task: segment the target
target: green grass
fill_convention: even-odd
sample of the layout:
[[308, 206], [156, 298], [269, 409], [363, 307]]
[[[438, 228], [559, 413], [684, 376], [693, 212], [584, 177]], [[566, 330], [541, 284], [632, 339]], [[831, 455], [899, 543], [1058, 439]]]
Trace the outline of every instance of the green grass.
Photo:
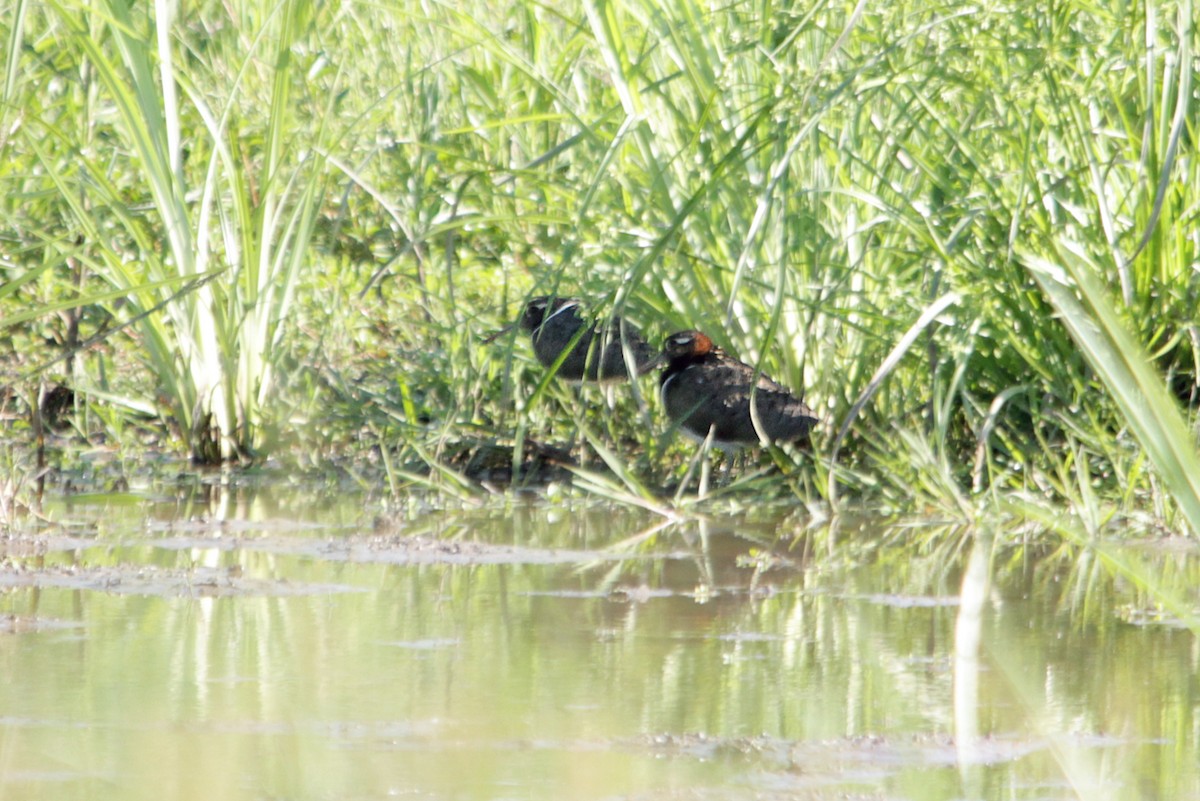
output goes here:
[[[291, 94], [298, 75], [292, 51], [309, 23], [307, 3], [286, 3], [270, 11], [241, 50], [215, 41], [203, 55], [173, 36], [170, 3], [155, 3], [153, 14], [117, 1], [96, 7], [54, 2], [36, 14], [58, 47], [56, 71], [75, 76], [49, 109], [28, 108], [23, 128], [29, 134], [11, 145], [44, 180], [26, 190], [45, 198], [26, 234], [44, 259], [73, 259], [102, 287], [73, 300], [104, 307], [115, 296], [135, 314], [140, 358], [155, 379], [157, 394], [193, 460], [208, 463], [252, 453], [262, 445], [263, 403], [273, 390], [277, 353], [326, 180], [320, 151], [329, 134], [321, 125], [329, 110], [320, 107], [302, 142], [291, 120], [303, 104]], [[264, 110], [241, 129], [242, 107], [256, 103]], [[38, 75], [35, 71], [13, 91], [34, 91]], [[258, 66], [260, 85], [245, 77]]]
[[[1078, 508], [1097, 521], [1148, 514], [1169, 529], [1197, 526], [1194, 492], [1179, 476], [1194, 448], [1187, 405], [1164, 423], [1161, 406], [1129, 403], [1129, 391], [1196, 399], [1197, 175], [1192, 3], [1099, 7], [1087, 4], [860, 4], [673, 6], [637, 1], [558, 5], [309, 3], [242, 5], [235, 21], [223, 4], [202, 3], [160, 28], [164, 5], [107, 4], [88, 16], [76, 4], [20, 5], [0, 23], [8, 64], [0, 143], [9, 191], [0, 213], [4, 383], [67, 382], [81, 395], [81, 433], [111, 432], [112, 397], [137, 426], [170, 432], [170, 446], [201, 460], [274, 457], [363, 468], [373, 457], [397, 494], [412, 482], [458, 494], [480, 491], [463, 469], [485, 448], [507, 449], [519, 469], [528, 444], [572, 445], [591, 455], [581, 487], [633, 503], [684, 502], [694, 490], [680, 485], [695, 452], [668, 432], [648, 378], [639, 387], [645, 406], [620, 389], [610, 414], [599, 392], [546, 384], [521, 335], [480, 345], [535, 293], [581, 293], [599, 317], [619, 310], [654, 339], [691, 326], [803, 394], [824, 420], [812, 454], [777, 453], [712, 500], [750, 494], [810, 504], [906, 511], [935, 508], [969, 522], [1002, 509], [1006, 500]], [[75, 358], [46, 367], [30, 353], [43, 341]], [[1048, 285], [1070, 242], [1074, 267]], [[1115, 352], [1094, 344], [1097, 325]], [[142, 419], [148, 405], [166, 426]]]

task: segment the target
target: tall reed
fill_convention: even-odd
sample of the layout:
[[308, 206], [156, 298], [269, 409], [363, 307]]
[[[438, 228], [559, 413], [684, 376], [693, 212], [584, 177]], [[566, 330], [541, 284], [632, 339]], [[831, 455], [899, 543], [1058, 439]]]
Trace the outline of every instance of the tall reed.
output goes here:
[[[218, 272], [140, 324], [140, 343], [196, 454], [264, 451], [271, 418], [322, 444], [332, 406], [342, 441], [398, 446], [404, 460], [442, 463], [459, 441], [556, 441], [598, 431], [625, 489], [674, 485], [692, 452], [674, 445], [652, 399], [647, 416], [622, 392], [615, 411], [584, 393], [586, 403], [546, 385], [518, 335], [481, 347], [481, 336], [510, 321], [530, 293], [579, 293], [599, 316], [619, 311], [655, 338], [691, 326], [800, 392], [823, 418], [813, 455], [782, 454], [779, 488], [807, 501], [811, 491], [892, 508], [930, 504], [970, 518], [1007, 493], [1064, 500], [1090, 475], [1100, 502], [1171, 509], [1127, 424], [1130, 410], [1099, 389], [1105, 378], [1061, 317], [1063, 302], [1029, 270], [1032, 258], [1060, 264], [1060, 242], [1075, 242], [1119, 320], [1180, 398], [1198, 394], [1194, 267], [1200, 159], [1195, 158], [1192, 4], [949, 4], [672, 5], [626, 0], [571, 6], [468, 4], [200, 5], [191, 19], [167, 21], [168, 8], [100, 4], [101, 16], [61, 0], [25, 10], [24, 32], [49, 25], [64, 74], [80, 74], [71, 113], [39, 114], [28, 89], [46, 67], [20, 55], [21, 76], [8, 88], [30, 131], [9, 152], [34, 152], [71, 224], [43, 232], [54, 273], [68, 254], [127, 291], [142, 311]], [[288, 336], [293, 317], [312, 336]]]
[[[79, 77], [77, 116], [47, 116], [27, 122], [46, 142], [30, 144], [89, 249], [81, 255], [95, 274], [125, 294], [133, 313], [162, 305], [162, 313], [144, 316], [137, 326], [144, 357], [192, 458], [205, 463], [249, 455], [263, 444], [264, 425], [271, 416], [276, 364], [325, 187], [323, 145], [332, 136], [323, 123], [334, 100], [305, 92], [302, 81], [321, 67], [319, 55], [305, 49], [316, 11], [306, 0], [243, 7], [237, 34], [198, 17], [176, 18], [177, 5], [164, 0], [141, 6], [117, 1], [98, 3], [51, 2], [45, 19], [68, 52]], [[300, 138], [294, 121], [301, 109], [315, 120]], [[80, 158], [63, 159], [79, 135]], [[179, 282], [192, 282], [192, 292], [175, 293]]]

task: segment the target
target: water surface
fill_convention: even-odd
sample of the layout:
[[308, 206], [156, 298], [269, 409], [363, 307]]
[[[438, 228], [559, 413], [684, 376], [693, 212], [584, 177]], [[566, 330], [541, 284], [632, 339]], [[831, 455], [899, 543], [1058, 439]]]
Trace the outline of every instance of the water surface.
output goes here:
[[[1020, 547], [954, 528], [815, 523], [789, 510], [670, 523], [647, 513], [581, 503], [512, 502], [475, 510], [438, 511], [415, 501], [404, 514], [380, 515], [369, 500], [352, 492], [319, 494], [270, 485], [239, 488], [157, 488], [136, 493], [54, 497], [46, 508], [52, 524], [27, 524], [0, 542], [0, 799], [868, 799], [1200, 799], [1197, 663], [1200, 653], [1194, 634], [1093, 554], [1064, 547]], [[1194, 550], [1153, 543], [1116, 550], [1161, 575], [1195, 577]]]

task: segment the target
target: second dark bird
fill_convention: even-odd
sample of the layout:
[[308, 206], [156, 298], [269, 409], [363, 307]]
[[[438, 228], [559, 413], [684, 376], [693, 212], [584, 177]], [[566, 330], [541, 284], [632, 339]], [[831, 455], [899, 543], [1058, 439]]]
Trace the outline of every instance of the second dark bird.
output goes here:
[[726, 451], [733, 451], [748, 445], [757, 445], [762, 442], [808, 444], [810, 430], [819, 422], [812, 410], [788, 389], [769, 378], [752, 367], [726, 354], [700, 331], [688, 330], [673, 334], [666, 338], [663, 352], [668, 364], [661, 378], [661, 397], [667, 415], [685, 434], [703, 442], [712, 430], [714, 445]]
[[[581, 306], [579, 299], [538, 296], [528, 301], [519, 321], [520, 328], [530, 334], [535, 354], [544, 367], [552, 367], [565, 350], [569, 350], [558, 368], [557, 376], [569, 381], [586, 381], [611, 382], [628, 380], [630, 363], [637, 375], [645, 374], [659, 363], [661, 356], [643, 338], [633, 325], [615, 316], [603, 323], [586, 319], [580, 314]], [[626, 348], [630, 358], [626, 361]]]

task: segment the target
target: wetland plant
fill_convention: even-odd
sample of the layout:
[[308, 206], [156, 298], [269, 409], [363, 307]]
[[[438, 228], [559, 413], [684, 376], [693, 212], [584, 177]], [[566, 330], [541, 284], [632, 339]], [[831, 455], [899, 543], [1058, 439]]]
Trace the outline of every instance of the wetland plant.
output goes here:
[[[775, 472], [751, 472], [732, 487], [768, 496], [891, 509], [937, 509], [970, 520], [1013, 499], [1088, 510], [1095, 520], [1147, 511], [1168, 528], [1197, 520], [1189, 414], [1198, 393], [1195, 276], [1200, 158], [1195, 158], [1194, 6], [1156, 2], [1110, 9], [1070, 2], [1056, 7], [858, 6], [670, 8], [639, 0], [567, 9], [529, 4], [418, 4], [200, 3], [176, 19], [171, 4], [61, 3], [23, 4], [0, 27], [8, 47], [0, 137], [17, 199], [3, 207], [6, 285], [0, 292], [8, 367], [30, 342], [81, 343], [106, 330], [105, 348], [82, 349], [69, 377], [83, 408], [114, 407], [171, 418], [186, 452], [199, 459], [294, 453], [303, 464], [381, 451], [397, 492], [411, 480], [469, 492], [474, 455], [509, 447], [513, 465], [576, 434], [618, 479], [589, 482], [634, 496], [680, 485], [691, 458], [656, 406], [617, 392], [615, 409], [550, 382], [525, 348], [479, 347], [529, 296], [569, 294], [635, 323], [651, 341], [683, 328], [715, 332], [734, 356], [804, 396], [818, 419], [811, 458], [771, 452]], [[148, 381], [125, 370], [135, 356], [151, 368]]]

